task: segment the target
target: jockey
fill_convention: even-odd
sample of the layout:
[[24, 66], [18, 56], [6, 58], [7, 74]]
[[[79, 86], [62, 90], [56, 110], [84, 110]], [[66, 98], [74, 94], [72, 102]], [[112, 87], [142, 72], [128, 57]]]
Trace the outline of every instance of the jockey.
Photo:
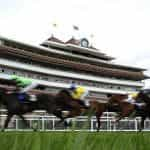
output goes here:
[[69, 89], [70, 89], [71, 96], [76, 100], [78, 99], [79, 101], [80, 99], [82, 104], [80, 105], [89, 106], [88, 100], [87, 102], [85, 99], [85, 98], [88, 94], [88, 90], [81, 86], [77, 86], [74, 84], [72, 84]]
[[[11, 78], [11, 80], [15, 81], [17, 88], [16, 88], [19, 92], [21, 94], [25, 93], [34, 88], [38, 86], [38, 83], [35, 82], [31, 79], [15, 75], [12, 75]], [[35, 95], [30, 95], [30, 100], [33, 101], [35, 100]]]
[[128, 95], [128, 97], [126, 101], [133, 104], [135, 103], [135, 100], [138, 94], [139, 93], [132, 93]]
[[144, 103], [140, 103], [136, 101], [136, 99], [138, 95], [138, 93], [136, 91], [135, 93], [131, 93], [128, 97], [126, 101], [132, 104], [134, 104], [138, 106], [139, 106], [139, 107], [144, 105]]

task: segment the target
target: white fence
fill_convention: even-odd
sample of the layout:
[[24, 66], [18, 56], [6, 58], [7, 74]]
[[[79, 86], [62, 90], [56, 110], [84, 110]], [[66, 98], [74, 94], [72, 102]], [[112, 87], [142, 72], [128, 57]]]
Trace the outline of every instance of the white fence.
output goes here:
[[[78, 131], [82, 130], [91, 131], [96, 131], [97, 125], [97, 124], [95, 116], [93, 116], [88, 122], [88, 118], [86, 116], [82, 116], [75, 118], [72, 119], [73, 128], [65, 129], [64, 124], [62, 123], [58, 123], [59, 121], [59, 119], [54, 116], [44, 115], [25, 115], [25, 117], [28, 122], [30, 127], [29, 128], [25, 128], [23, 123], [21, 119], [15, 116], [12, 119], [9, 125], [8, 130], [31, 130], [32, 127], [36, 128], [41, 131], [60, 131], [73, 130], [71, 129]], [[115, 120], [114, 113], [108, 113], [106, 112], [101, 119], [101, 131], [137, 131], [139, 127], [140, 119], [141, 118], [134, 118], [132, 119], [126, 118], [122, 120], [118, 123], [115, 123]], [[0, 127], [2, 128], [3, 125], [6, 118], [6, 114], [1, 114], [0, 117]], [[144, 129], [146, 131], [150, 131], [150, 120], [146, 120], [145, 122]]]

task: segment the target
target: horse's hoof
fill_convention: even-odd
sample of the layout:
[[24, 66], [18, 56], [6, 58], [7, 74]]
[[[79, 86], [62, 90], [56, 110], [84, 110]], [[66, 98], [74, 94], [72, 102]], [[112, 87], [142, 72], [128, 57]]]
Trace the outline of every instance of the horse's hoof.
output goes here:
[[139, 129], [139, 132], [142, 132], [143, 130], [144, 129]]
[[5, 129], [1, 129], [1, 132], [5, 132]]
[[97, 128], [96, 132], [99, 132], [100, 130], [100, 128]]
[[39, 130], [36, 128], [32, 128], [34, 132], [37, 132]]

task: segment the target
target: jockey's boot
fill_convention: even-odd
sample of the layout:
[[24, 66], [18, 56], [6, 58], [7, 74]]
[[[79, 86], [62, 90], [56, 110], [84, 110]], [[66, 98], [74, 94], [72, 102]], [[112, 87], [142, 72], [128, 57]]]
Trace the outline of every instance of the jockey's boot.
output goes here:
[[69, 116], [70, 112], [65, 110], [60, 111], [62, 112], [62, 117], [65, 118]]
[[81, 106], [84, 108], [82, 109], [89, 109], [89, 106], [85, 104]]
[[136, 110], [141, 111], [144, 109], [145, 109], [146, 104], [144, 103], [135, 103], [135, 106]]
[[35, 102], [36, 101], [37, 101], [36, 95], [30, 94], [32, 95], [28, 95], [30, 96], [29, 101]]
[[83, 109], [88, 109], [90, 107], [86, 105], [85, 101], [79, 100], [78, 101], [79, 103]]
[[90, 105], [88, 101], [83, 101], [84, 110], [85, 109], [89, 109]]
[[84, 102], [87, 108], [91, 107], [90, 106], [90, 105], [89, 101], [86, 101]]

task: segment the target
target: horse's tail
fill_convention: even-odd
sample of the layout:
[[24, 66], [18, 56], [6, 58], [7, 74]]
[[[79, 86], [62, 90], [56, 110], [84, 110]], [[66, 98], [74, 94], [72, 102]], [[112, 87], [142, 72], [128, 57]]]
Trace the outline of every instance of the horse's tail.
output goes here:
[[0, 103], [2, 103], [2, 96], [6, 93], [6, 89], [2, 88], [0, 88]]

